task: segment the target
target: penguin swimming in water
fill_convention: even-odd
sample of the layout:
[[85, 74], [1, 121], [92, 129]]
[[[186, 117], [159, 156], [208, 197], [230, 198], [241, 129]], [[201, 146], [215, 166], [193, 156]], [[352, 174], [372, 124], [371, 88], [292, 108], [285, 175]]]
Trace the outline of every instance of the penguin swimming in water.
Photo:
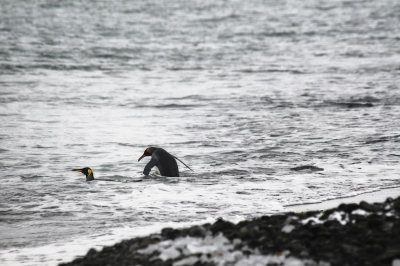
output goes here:
[[[82, 173], [86, 175], [86, 181], [90, 181], [95, 180], [94, 177], [92, 169], [88, 167], [84, 167], [86, 168], [78, 169], [72, 169], [72, 171], [77, 171]], [[126, 180], [120, 181], [122, 180], [106, 179], [102, 178], [100, 179], [95, 179], [98, 180], [105, 181], [120, 182], [124, 183], [133, 182], [139, 182], [143, 181], [141, 179], [135, 180]]]
[[90, 181], [94, 180], [94, 178], [93, 171], [88, 167], [84, 167], [86, 168], [78, 169], [74, 169], [71, 171], [77, 171], [82, 173], [86, 175], [86, 181]]
[[145, 176], [149, 175], [151, 169], [156, 165], [159, 170], [161, 175], [169, 177], [179, 177], [179, 171], [177, 163], [175, 159], [179, 160], [182, 163], [191, 170], [192, 169], [176, 157], [172, 155], [165, 150], [161, 148], [154, 147], [150, 147], [145, 150], [143, 154], [138, 160], [139, 162], [143, 158], [147, 156], [151, 156], [152, 157], [145, 167], [143, 173]]

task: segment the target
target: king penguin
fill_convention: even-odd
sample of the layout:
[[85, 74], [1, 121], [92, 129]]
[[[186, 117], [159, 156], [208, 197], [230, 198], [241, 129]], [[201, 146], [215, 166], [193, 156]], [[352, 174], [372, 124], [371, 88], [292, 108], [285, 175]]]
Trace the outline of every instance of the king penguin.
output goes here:
[[143, 158], [147, 156], [151, 156], [151, 160], [147, 164], [144, 169], [143, 174], [147, 176], [150, 172], [151, 169], [156, 165], [159, 170], [161, 175], [168, 177], [179, 177], [179, 171], [177, 163], [175, 159], [176, 157], [172, 155], [165, 150], [161, 148], [154, 147], [150, 147], [145, 150], [143, 154], [138, 160], [139, 162]]
[[77, 171], [82, 173], [86, 175], [86, 181], [90, 181], [94, 180], [94, 178], [93, 171], [88, 167], [84, 167], [86, 168], [78, 169], [74, 169], [71, 171]]

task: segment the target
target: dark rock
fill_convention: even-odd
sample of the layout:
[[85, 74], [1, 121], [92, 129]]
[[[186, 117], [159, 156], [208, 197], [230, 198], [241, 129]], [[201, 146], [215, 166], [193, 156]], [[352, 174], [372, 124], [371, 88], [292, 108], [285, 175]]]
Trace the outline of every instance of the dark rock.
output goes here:
[[341, 225], [337, 220], [329, 220], [324, 222], [324, 226], [327, 227], [331, 230], [340, 230], [338, 229], [342, 226]]
[[246, 226], [244, 226], [240, 228], [239, 231], [239, 237], [243, 239], [243, 238], [247, 238], [248, 234], [248, 230]]
[[387, 221], [383, 224], [382, 229], [383, 231], [388, 232], [392, 231], [393, 229], [394, 224], [392, 222], [388, 221]]
[[174, 239], [180, 236], [180, 231], [172, 228], [163, 228], [161, 232], [161, 236], [165, 239]]
[[390, 204], [394, 202], [394, 199], [390, 197], [389, 197], [385, 200], [384, 204], [386, 205]]
[[86, 255], [86, 256], [91, 257], [89, 256], [93, 256], [97, 254], [97, 251], [93, 248], [89, 249], [89, 250]]
[[[376, 254], [376, 255], [380, 254], [385, 251], [385, 249], [382, 245], [376, 244], [375, 243], [371, 245], [367, 245], [365, 248], [366, 253], [371, 254]], [[354, 252], [353, 254], [355, 254]]]
[[333, 209], [328, 209], [330, 210], [325, 210], [320, 218], [320, 219], [324, 220], [328, 219], [329, 216], [337, 210]]
[[381, 215], [372, 214], [369, 218], [368, 216], [368, 226], [372, 229], [381, 229], [385, 221], [385, 217]]
[[359, 248], [356, 246], [355, 246], [348, 244], [343, 244], [342, 243], [341, 248], [343, 251], [343, 252], [351, 255], [352, 254], [356, 254], [358, 252]]
[[301, 240], [297, 239], [292, 239], [287, 245], [287, 246], [292, 253], [298, 254], [306, 251], [308, 249], [304, 247]]
[[190, 228], [189, 227], [189, 232], [188, 234], [193, 237], [204, 237], [207, 231], [203, 228], [205, 227], [199, 226], [194, 226]]
[[370, 204], [364, 201], [362, 201], [359, 205], [360, 208], [368, 212], [376, 212], [382, 209], [381, 208], [381, 207], [376, 205]]
[[358, 204], [352, 203], [350, 204], [340, 204], [338, 208], [340, 210], [345, 212], [350, 213], [355, 210], [359, 208]]
[[388, 247], [381, 256], [382, 256], [382, 260], [385, 261], [391, 262], [392, 260], [396, 258], [400, 258], [400, 245], [399, 247], [397, 242], [397, 246]]
[[226, 221], [221, 218], [219, 218], [215, 223], [211, 225], [210, 229], [214, 235], [215, 234], [218, 232], [225, 232], [234, 228], [234, 224], [228, 221]]
[[395, 199], [392, 204], [393, 204], [393, 209], [398, 212], [400, 212], [400, 197], [396, 199]]

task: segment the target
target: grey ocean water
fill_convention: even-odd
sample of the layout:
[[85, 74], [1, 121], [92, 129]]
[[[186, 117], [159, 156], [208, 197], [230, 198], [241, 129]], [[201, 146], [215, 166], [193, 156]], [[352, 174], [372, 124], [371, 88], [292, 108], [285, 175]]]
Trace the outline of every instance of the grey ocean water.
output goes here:
[[[0, 264], [5, 265], [53, 265], [86, 253], [89, 248], [113, 243], [124, 238], [156, 231], [165, 226], [179, 226], [223, 217], [234, 221], [259, 215], [284, 211], [287, 205], [320, 201], [399, 186], [400, 130], [400, 6], [399, 0], [363, 1], [105, 1], [28, 1], [0, 0]], [[148, 145], [161, 146], [188, 163], [195, 170], [191, 173], [181, 165], [182, 178], [148, 178], [139, 183], [129, 182], [142, 178], [141, 172], [148, 159], [138, 163], [137, 159]], [[121, 182], [97, 181], [86, 183], [83, 175], [70, 169], [91, 166], [97, 178], [114, 179]], [[317, 172], [289, 170], [300, 165], [314, 165], [325, 169]]]

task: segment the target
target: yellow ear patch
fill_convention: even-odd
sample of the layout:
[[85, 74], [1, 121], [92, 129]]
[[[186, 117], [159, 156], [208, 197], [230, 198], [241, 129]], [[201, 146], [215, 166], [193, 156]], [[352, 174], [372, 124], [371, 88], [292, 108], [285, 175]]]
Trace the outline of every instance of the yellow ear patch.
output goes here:
[[148, 148], [145, 150], [148, 152], [150, 152], [150, 149]]
[[92, 170], [90, 169], [88, 169], [88, 175], [89, 177], [92, 173]]

